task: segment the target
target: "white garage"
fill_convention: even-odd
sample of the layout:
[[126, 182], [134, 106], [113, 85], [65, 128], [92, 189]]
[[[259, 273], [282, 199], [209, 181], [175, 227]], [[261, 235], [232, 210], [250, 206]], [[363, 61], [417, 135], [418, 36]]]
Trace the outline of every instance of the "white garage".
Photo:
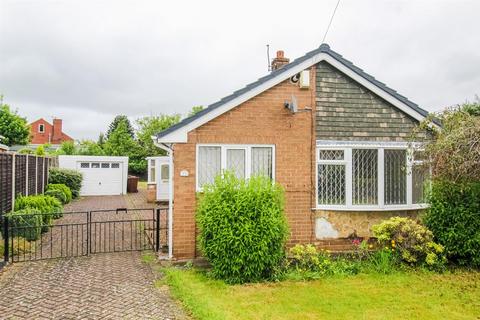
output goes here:
[[80, 194], [85, 196], [96, 195], [115, 195], [126, 194], [127, 187], [128, 167], [128, 157], [99, 156], [59, 155], [59, 167], [62, 168], [78, 170], [83, 174], [83, 180]]

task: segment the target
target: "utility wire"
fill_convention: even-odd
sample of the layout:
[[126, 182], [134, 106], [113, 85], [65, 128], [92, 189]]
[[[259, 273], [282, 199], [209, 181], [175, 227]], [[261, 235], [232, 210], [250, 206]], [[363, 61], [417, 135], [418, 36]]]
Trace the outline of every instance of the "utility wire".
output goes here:
[[336, 12], [340, 2], [340, 0], [338, 0], [332, 15], [327, 28], [323, 38], [322, 41], [323, 44], [325, 40], [329, 31], [331, 25]]

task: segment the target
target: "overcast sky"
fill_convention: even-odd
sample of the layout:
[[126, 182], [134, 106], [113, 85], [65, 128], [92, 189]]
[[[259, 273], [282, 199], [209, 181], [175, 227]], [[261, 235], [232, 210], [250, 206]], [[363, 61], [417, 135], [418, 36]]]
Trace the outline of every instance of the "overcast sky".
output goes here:
[[[0, 94], [4, 94], [4, 102], [15, 108], [30, 121], [43, 117], [50, 121], [53, 116], [64, 119], [64, 131], [76, 139], [97, 138], [116, 114], [126, 114], [133, 120], [143, 115], [166, 113], [186, 113], [193, 105], [208, 105], [266, 74], [267, 70], [266, 43], [270, 44], [272, 57], [277, 49], [283, 49], [286, 56], [293, 60], [320, 45], [330, 17], [337, 0], [293, 1], [161, 1], [104, 1], [84, 0], [78, 1], [0, 0]], [[480, 93], [480, 37], [478, 21], [480, 1], [428, 1], [342, 0], [326, 40], [333, 49], [366, 71], [429, 111], [470, 100]]]

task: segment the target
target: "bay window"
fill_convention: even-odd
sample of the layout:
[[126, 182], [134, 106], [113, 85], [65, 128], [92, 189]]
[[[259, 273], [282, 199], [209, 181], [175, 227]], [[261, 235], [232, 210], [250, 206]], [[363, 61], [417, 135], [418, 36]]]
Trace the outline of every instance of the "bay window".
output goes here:
[[227, 170], [232, 171], [239, 179], [246, 179], [255, 175], [264, 175], [274, 180], [274, 145], [222, 145], [206, 144], [197, 146], [197, 190], [201, 190], [203, 185], [213, 183], [216, 176]]
[[417, 209], [425, 206], [425, 183], [428, 178], [428, 171], [424, 166], [422, 161], [418, 159], [416, 153], [412, 156], [406, 143], [392, 142], [373, 142], [317, 141], [316, 166], [317, 189], [316, 187], [317, 209], [340, 210], [388, 210]]

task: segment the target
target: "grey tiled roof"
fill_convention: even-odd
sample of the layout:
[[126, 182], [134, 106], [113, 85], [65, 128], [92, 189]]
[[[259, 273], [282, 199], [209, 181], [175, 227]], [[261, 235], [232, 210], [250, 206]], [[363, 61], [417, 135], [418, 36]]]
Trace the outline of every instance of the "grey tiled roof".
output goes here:
[[219, 107], [245, 93], [278, 76], [308, 59], [320, 53], [326, 53], [339, 62], [357, 74], [370, 82], [379, 88], [393, 96], [426, 118], [428, 116], [428, 112], [420, 107], [416, 104], [397, 92], [356, 66], [336, 52], [332, 50], [328, 44], [324, 43], [316, 49], [307, 53], [303, 56], [296, 59], [292, 62], [284, 66], [280, 69], [273, 71], [269, 74], [251, 83], [216, 102], [194, 115], [186, 118], [180, 122], [157, 134], [158, 139], [188, 124]]

